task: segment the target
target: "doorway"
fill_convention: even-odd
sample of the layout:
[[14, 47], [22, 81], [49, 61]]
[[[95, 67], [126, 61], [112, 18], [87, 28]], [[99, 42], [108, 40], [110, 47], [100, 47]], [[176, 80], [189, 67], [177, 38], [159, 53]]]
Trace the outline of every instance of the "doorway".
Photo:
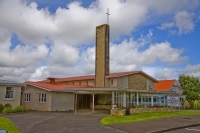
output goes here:
[[77, 109], [89, 109], [90, 107], [90, 101], [91, 95], [89, 94], [78, 94], [77, 97]]

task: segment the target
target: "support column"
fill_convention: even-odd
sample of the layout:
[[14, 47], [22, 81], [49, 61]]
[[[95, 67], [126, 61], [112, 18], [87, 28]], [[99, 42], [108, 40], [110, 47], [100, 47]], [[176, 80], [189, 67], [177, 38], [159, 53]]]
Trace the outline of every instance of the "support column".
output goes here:
[[139, 105], [139, 100], [138, 91], [137, 94], [137, 105]]
[[151, 106], [153, 106], [153, 94], [151, 94]]
[[94, 92], [92, 95], [93, 100], [92, 105], [92, 112], [94, 112]]
[[77, 111], [76, 112], [77, 108], [77, 92], [76, 90], [75, 97], [75, 115]]
[[123, 107], [126, 107], [126, 92], [123, 92]]
[[114, 91], [112, 91], [112, 106], [115, 102], [114, 97]]
[[130, 101], [131, 105], [132, 106], [133, 106], [133, 102], [132, 98], [133, 96], [131, 91], [130, 97], [131, 103]]
[[164, 106], [166, 106], [165, 102], [166, 103], [165, 101], [166, 99], [165, 98], [165, 94], [164, 96]]

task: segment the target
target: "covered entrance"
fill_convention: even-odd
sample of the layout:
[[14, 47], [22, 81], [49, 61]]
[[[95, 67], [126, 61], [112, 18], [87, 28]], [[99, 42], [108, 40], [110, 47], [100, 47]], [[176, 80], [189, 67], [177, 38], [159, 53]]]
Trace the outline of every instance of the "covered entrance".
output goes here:
[[90, 103], [91, 95], [89, 94], [78, 94], [77, 97], [77, 109], [89, 109], [90, 107]]

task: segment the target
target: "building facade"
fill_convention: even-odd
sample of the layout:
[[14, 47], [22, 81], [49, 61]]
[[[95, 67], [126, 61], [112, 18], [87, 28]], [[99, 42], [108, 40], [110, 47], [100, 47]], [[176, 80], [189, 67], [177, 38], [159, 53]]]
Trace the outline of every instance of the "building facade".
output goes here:
[[23, 104], [23, 98], [22, 100], [23, 94], [23, 90], [24, 84], [12, 81], [4, 80], [0, 79], [0, 103], [4, 105], [8, 103], [9, 103], [13, 106], [11, 107], [15, 107]]

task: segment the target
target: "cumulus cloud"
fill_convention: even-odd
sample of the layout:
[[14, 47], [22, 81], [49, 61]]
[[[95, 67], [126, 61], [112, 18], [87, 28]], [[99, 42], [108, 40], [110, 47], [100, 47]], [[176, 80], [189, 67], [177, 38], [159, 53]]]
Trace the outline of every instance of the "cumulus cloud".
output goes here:
[[[64, 77], [76, 75], [81, 75], [94, 74], [95, 56], [95, 47], [87, 44], [95, 44], [95, 27], [106, 22], [106, 9], [110, 7], [110, 18], [111, 40], [119, 39], [119, 37], [125, 35], [131, 37], [127, 39], [124, 39], [117, 44], [112, 42], [110, 48], [111, 70], [112, 72], [133, 70], [142, 68], [142, 67], [156, 62], [160, 62], [168, 64], [173, 64], [185, 62], [187, 61], [188, 57], [182, 56], [183, 50], [179, 49], [173, 48], [170, 43], [166, 41], [158, 43], [151, 43], [151, 37], [153, 36], [153, 32], [149, 30], [149, 34], [138, 39], [134, 39], [129, 35], [136, 29], [143, 24], [148, 26], [149, 20], [156, 21], [149, 16], [155, 16], [159, 18], [160, 16], [167, 15], [177, 12], [174, 17], [174, 21], [167, 24], [163, 25], [163, 29], [171, 29], [176, 28], [179, 34], [185, 34], [190, 32], [194, 29], [193, 14], [183, 10], [192, 10], [198, 7], [199, 1], [182, 0], [180, 5], [180, 0], [166, 1], [155, 0], [150, 2], [145, 0], [108, 0], [97, 0], [87, 7], [83, 7], [81, 2], [75, 1], [69, 3], [63, 8], [59, 7], [53, 13], [47, 8], [38, 8], [38, 4], [35, 2], [28, 2], [25, 0], [6, 0], [4, 1], [0, 1], [0, 48], [0, 77], [7, 79], [16, 79], [21, 81], [28, 80], [34, 80], [43, 79], [49, 76]], [[13, 43], [13, 34], [15, 34], [20, 42], [19, 44]], [[82, 48], [83, 44], [88, 46], [86, 48]]]
[[196, 64], [198, 65], [187, 65], [183, 71], [182, 74], [188, 75], [200, 78], [200, 64]]
[[194, 28], [195, 25], [193, 21], [194, 15], [193, 13], [190, 13], [186, 11], [179, 11], [181, 12], [177, 12], [174, 17], [174, 21], [172, 22], [164, 23], [160, 25], [162, 26], [158, 27], [158, 28], [162, 30], [166, 30], [166, 29], [170, 31], [172, 33], [176, 33], [180, 35], [182, 34], [186, 34], [191, 32], [195, 29]]
[[[185, 67], [181, 69], [179, 68], [164, 68], [160, 67], [156, 68], [157, 70], [158, 71], [154, 71], [153, 77], [154, 76], [158, 79], [178, 79], [179, 75], [182, 74], [192, 76], [199, 78], [200, 78], [200, 64], [196, 64], [198, 65], [188, 65]], [[150, 72], [152, 72], [151, 70]], [[148, 71], [148, 68], [147, 69]]]

